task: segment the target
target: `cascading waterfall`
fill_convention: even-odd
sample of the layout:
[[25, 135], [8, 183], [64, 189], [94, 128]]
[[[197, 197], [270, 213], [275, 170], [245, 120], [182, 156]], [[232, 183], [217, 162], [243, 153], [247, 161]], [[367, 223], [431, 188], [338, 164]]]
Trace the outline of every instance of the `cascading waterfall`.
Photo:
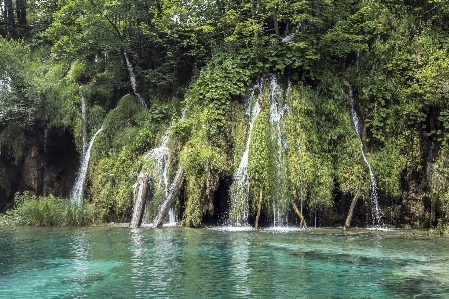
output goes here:
[[[171, 126], [165, 131], [162, 137], [160, 142], [160, 146], [151, 150], [144, 158], [146, 160], [153, 160], [155, 163], [154, 168], [157, 172], [156, 179], [157, 177], [157, 184], [154, 186], [160, 190], [162, 189], [164, 198], [167, 199], [169, 195], [168, 172], [170, 156], [168, 145]], [[166, 225], [176, 225], [177, 221], [174, 206], [171, 206], [168, 213], [169, 217], [169, 223]], [[187, 111], [183, 110], [181, 116], [181, 121], [185, 119], [186, 112]]]
[[[168, 195], [168, 181], [169, 153], [169, 149], [167, 145], [169, 140], [169, 135], [171, 128], [171, 126], [164, 134], [161, 140], [161, 144], [158, 148], [151, 150], [151, 156], [155, 159], [156, 163], [156, 167], [159, 172], [158, 183], [158, 187], [163, 187], [165, 199]], [[174, 206], [172, 206], [169, 211], [169, 224], [174, 224], [178, 221], [175, 216]]]
[[173, 225], [177, 223], [177, 219], [176, 218], [174, 206], [172, 206], [169, 211], [169, 219], [168, 226], [169, 226]]
[[90, 157], [90, 153], [96, 137], [103, 130], [102, 126], [94, 135], [90, 141], [87, 149], [83, 157], [82, 161], [81, 166], [77, 175], [74, 186], [71, 193], [70, 198], [72, 203], [78, 203], [79, 206], [81, 206], [83, 202], [83, 186], [87, 173]]
[[86, 139], [87, 133], [86, 116], [85, 103], [85, 99], [81, 90], [81, 86], [79, 89], [81, 105], [82, 119], [82, 156], [84, 156], [86, 151]]
[[147, 106], [145, 102], [138, 92], [137, 93], [136, 81], [134, 73], [131, 64], [125, 52], [124, 55], [130, 78], [131, 84], [131, 86], [135, 95], [138, 99], [141, 104], [146, 108], [147, 108]]
[[168, 170], [169, 152], [168, 143], [169, 139], [169, 135], [171, 128], [168, 128], [165, 132], [161, 139], [161, 142], [159, 147], [151, 150], [148, 155], [155, 160], [156, 164], [156, 168], [157, 168], [159, 173], [157, 185], [160, 189], [161, 185], [164, 189], [164, 194], [166, 197], [168, 190]]
[[[152, 160], [155, 162], [154, 169], [157, 173], [155, 177], [157, 181], [155, 186], [158, 190], [162, 190], [164, 198], [166, 199], [168, 195], [169, 190], [168, 179], [169, 157], [169, 147], [168, 149], [169, 135], [172, 127], [169, 127], [162, 136], [159, 147], [155, 148], [148, 152], [144, 159], [147, 160]], [[174, 207], [171, 207], [169, 214], [169, 223], [176, 223], [176, 219], [174, 211]]]
[[371, 196], [371, 201], [373, 206], [372, 210], [373, 214], [373, 225], [376, 224], [381, 225], [381, 215], [378, 204], [378, 200], [377, 185], [374, 174], [366, 156], [363, 145], [362, 138], [359, 126], [359, 120], [356, 112], [354, 106], [354, 98], [352, 86], [349, 86], [349, 94], [351, 109], [351, 114], [355, 129], [356, 132], [359, 137], [362, 156], [365, 164], [369, 171], [370, 178]]
[[[277, 179], [277, 199], [273, 201], [273, 226], [285, 225], [287, 221], [283, 204], [283, 177], [282, 152], [284, 148], [284, 142], [283, 144], [281, 125], [285, 111], [288, 110], [287, 100], [282, 108], [280, 108], [281, 88], [279, 85], [275, 76], [271, 74], [270, 79], [270, 109], [269, 113], [271, 126], [274, 126], [275, 131], [271, 139], [277, 143], [277, 155], [276, 159]], [[285, 90], [288, 94], [289, 89]]]
[[181, 188], [182, 182], [184, 179], [184, 169], [183, 165], [180, 165], [171, 185], [166, 197], [164, 201], [160, 204], [158, 212], [153, 222], [152, 227], [155, 228], [160, 227], [164, 218], [166, 217], [168, 213], [170, 208], [175, 204], [176, 199], [179, 194]]
[[[249, 202], [249, 184], [248, 161], [249, 150], [254, 122], [261, 110], [259, 100], [262, 96], [263, 89], [262, 80], [260, 80], [253, 88], [247, 102], [246, 114], [249, 116], [249, 129], [247, 137], [245, 150], [241, 158], [238, 169], [234, 175], [234, 179], [230, 189], [231, 205], [231, 211], [229, 216], [229, 220], [233, 225], [242, 226], [248, 226]], [[258, 98], [253, 108], [252, 105], [252, 101], [256, 90], [260, 91], [259, 92]]]

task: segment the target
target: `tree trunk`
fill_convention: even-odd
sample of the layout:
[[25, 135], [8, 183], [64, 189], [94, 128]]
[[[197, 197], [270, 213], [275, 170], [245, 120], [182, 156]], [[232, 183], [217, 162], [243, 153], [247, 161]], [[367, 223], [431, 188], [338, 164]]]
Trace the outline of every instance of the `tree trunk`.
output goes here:
[[19, 26], [20, 25], [26, 25], [27, 21], [26, 19], [27, 19], [26, 9], [27, 5], [26, 0], [16, 0], [16, 13]]
[[260, 216], [261, 209], [261, 205], [263, 196], [262, 189], [260, 191], [260, 197], [258, 205], [257, 213], [255, 223], [255, 228], [257, 231], [258, 227], [258, 224]]
[[182, 183], [184, 176], [184, 167], [180, 166], [172, 183], [169, 190], [166, 200], [163, 202], [155, 219], [154, 219], [152, 227], [155, 228], [160, 227], [162, 226], [162, 222], [165, 217], [167, 214], [170, 208], [174, 203], [179, 193]]
[[296, 214], [297, 214], [300, 220], [300, 228], [305, 227], [303, 228], [307, 228], [307, 225], [305, 220], [303, 216], [299, 210], [297, 206], [293, 201], [292, 204], [292, 205]]
[[135, 199], [134, 204], [133, 212], [129, 227], [132, 228], [136, 228], [141, 226], [143, 216], [145, 208], [145, 205], [147, 197], [150, 178], [147, 174], [142, 173], [138, 175], [137, 180], [138, 188]]
[[2, 21], [6, 23], [7, 21], [7, 12], [6, 5], [5, 1], [2, 1], [0, 6], [2, 13]]
[[5, 7], [4, 8], [5, 10], [6, 20], [5, 20], [8, 24], [13, 25], [15, 24], [14, 12], [14, 8], [13, 1], [11, 0], [5, 0], [4, 3]]
[[351, 203], [347, 218], [345, 222], [345, 224], [343, 230], [345, 230], [348, 228], [349, 228], [352, 218], [354, 210], [358, 197], [360, 193], [361, 187], [361, 185], [360, 185], [358, 190], [355, 195]]

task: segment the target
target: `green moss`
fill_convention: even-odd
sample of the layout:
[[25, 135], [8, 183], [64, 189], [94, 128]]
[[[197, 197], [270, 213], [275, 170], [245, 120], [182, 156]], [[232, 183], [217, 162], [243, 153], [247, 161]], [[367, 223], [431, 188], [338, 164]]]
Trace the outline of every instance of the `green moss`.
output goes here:
[[201, 224], [202, 216], [206, 213], [213, 213], [213, 192], [217, 189], [219, 178], [223, 176], [224, 172], [229, 171], [230, 164], [226, 154], [219, 148], [214, 147], [209, 144], [204, 131], [199, 131], [197, 135], [186, 143], [181, 152], [180, 162], [185, 168], [185, 176], [186, 184], [185, 189], [187, 200], [185, 206], [184, 221], [184, 225], [192, 227], [197, 227]]
[[84, 63], [81, 62], [77, 60], [73, 62], [68, 74], [68, 77], [72, 80], [76, 82], [80, 82], [83, 81], [83, 77], [85, 76], [85, 67]]
[[269, 115], [267, 109], [264, 110], [260, 112], [254, 123], [251, 141], [250, 144], [248, 158], [248, 167], [250, 182], [250, 192], [253, 196], [253, 199], [251, 200], [252, 210], [256, 212], [259, 199], [259, 193], [262, 191], [264, 198], [262, 202], [263, 212], [270, 213], [273, 201], [279, 195], [274, 193], [274, 185], [273, 181], [276, 181], [277, 175], [275, 167], [275, 163], [274, 150], [272, 146], [270, 131]]
[[101, 159], [96, 165], [92, 167], [89, 192], [89, 197], [95, 208], [98, 217], [104, 221], [126, 221], [129, 211], [132, 207], [133, 197], [133, 186], [135, 182], [135, 178], [133, 175], [138, 165], [137, 161], [133, 159], [131, 154], [124, 150], [117, 155]]
[[372, 162], [372, 166], [376, 171], [376, 177], [378, 180], [378, 185], [386, 196], [399, 198], [402, 194], [401, 185], [400, 181], [402, 172], [407, 169], [407, 155], [402, 154], [404, 153], [405, 140], [400, 136], [397, 138], [390, 138], [385, 141], [385, 145], [382, 149], [371, 154], [370, 157]]
[[[325, 119], [331, 117], [328, 113], [316, 107], [320, 101], [317, 94], [308, 88], [300, 86], [295, 86], [290, 91], [289, 100], [290, 108], [285, 119], [285, 124], [287, 139], [289, 146], [285, 156], [287, 168], [287, 178], [289, 185], [289, 190], [288, 197], [290, 201], [294, 201], [298, 200], [308, 205], [314, 210], [321, 208], [327, 208], [333, 205], [333, 192], [335, 176], [335, 171], [332, 153], [329, 149], [329, 143], [334, 143], [338, 144], [345, 139], [339, 138], [333, 139], [332, 135], [338, 132], [337, 127], [334, 127]], [[321, 134], [329, 134], [330, 138], [326, 140], [321, 140]], [[338, 147], [344, 152], [343, 146]]]

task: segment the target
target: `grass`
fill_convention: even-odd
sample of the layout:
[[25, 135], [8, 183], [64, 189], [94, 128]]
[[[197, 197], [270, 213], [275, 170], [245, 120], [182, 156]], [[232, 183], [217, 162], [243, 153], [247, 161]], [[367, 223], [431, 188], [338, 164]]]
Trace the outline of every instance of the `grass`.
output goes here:
[[79, 207], [77, 203], [73, 203], [66, 199], [59, 198], [51, 195], [46, 197], [31, 195], [27, 192], [20, 194], [16, 194], [15, 199], [15, 208], [0, 216], [0, 226], [14, 226], [18, 225], [39, 226], [80, 226], [89, 225], [94, 222], [94, 212], [92, 206], [87, 203]]

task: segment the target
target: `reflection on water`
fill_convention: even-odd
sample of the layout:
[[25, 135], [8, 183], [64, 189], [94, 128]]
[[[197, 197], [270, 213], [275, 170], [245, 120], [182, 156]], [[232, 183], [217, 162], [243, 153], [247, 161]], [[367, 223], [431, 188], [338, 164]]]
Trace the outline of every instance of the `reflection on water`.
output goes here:
[[131, 229], [130, 232], [131, 236], [131, 240], [129, 249], [131, 253], [131, 265], [132, 265], [131, 269], [132, 273], [131, 278], [131, 283], [134, 290], [138, 290], [134, 294], [135, 297], [139, 297], [139, 290], [143, 289], [146, 283], [145, 274], [144, 262], [146, 259], [147, 254], [147, 250], [144, 244], [144, 240], [142, 239], [141, 230], [139, 229]]
[[[89, 266], [88, 257], [88, 252], [90, 248], [89, 237], [85, 232], [81, 232], [80, 234], [73, 237], [71, 245], [72, 249], [71, 250], [73, 256], [72, 260], [73, 268], [73, 276], [74, 282], [78, 282], [76, 290], [78, 292], [82, 292], [83, 286], [87, 279], [88, 275]], [[71, 263], [68, 260], [67, 263]]]
[[0, 298], [214, 298], [287, 298], [394, 298], [429, 297], [446, 298], [449, 293], [449, 257], [446, 253], [449, 243], [448, 238], [439, 238], [422, 232], [353, 230], [346, 232], [339, 230], [290, 230], [234, 231], [230, 230], [173, 228], [157, 229], [129, 229], [121, 227], [86, 228], [17, 228], [0, 230]]
[[147, 281], [154, 292], [160, 296], [164, 295], [167, 290], [170, 291], [170, 286], [176, 287], [177, 283], [172, 283], [178, 281], [180, 273], [179, 272], [179, 265], [176, 260], [176, 259], [179, 254], [179, 245], [175, 243], [175, 235], [173, 231], [167, 230], [158, 230], [153, 233], [153, 247], [150, 267], [149, 269], [149, 281]]
[[248, 278], [251, 272], [251, 269], [248, 264], [249, 260], [249, 254], [250, 236], [243, 238], [236, 236], [232, 237], [232, 262], [230, 267], [232, 271], [232, 275], [235, 281], [234, 288], [237, 295], [243, 296], [247, 296], [251, 294], [251, 291], [248, 284]]

